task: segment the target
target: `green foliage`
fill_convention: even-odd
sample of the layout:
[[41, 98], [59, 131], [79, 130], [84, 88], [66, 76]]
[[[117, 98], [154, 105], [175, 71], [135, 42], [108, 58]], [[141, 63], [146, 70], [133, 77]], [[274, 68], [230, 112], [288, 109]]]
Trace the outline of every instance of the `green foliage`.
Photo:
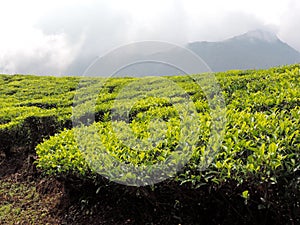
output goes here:
[[44, 156], [39, 158], [39, 167], [41, 167], [45, 170], [47, 174], [55, 174], [57, 175], [65, 173], [65, 174], [72, 173], [79, 175], [84, 175], [88, 172], [88, 168], [85, 160], [82, 153], [78, 150], [78, 145], [74, 137], [73, 130], [65, 130], [59, 134], [53, 135], [50, 139], [43, 143], [43, 145], [38, 145], [36, 148], [37, 155]]
[[[213, 134], [211, 114], [207, 98], [195, 81], [203, 79], [202, 75], [165, 77], [162, 81], [157, 78], [114, 78], [110, 79], [88, 78], [83, 79], [68, 77], [45, 77], [14, 75], [0, 75], [0, 149], [8, 154], [11, 148], [25, 145], [33, 149], [37, 144], [38, 165], [45, 173], [60, 176], [71, 174], [81, 177], [94, 177], [99, 170], [104, 175], [121, 174], [124, 179], [134, 182], [140, 178], [129, 172], [121, 173], [114, 163], [123, 163], [145, 169], [168, 160], [168, 164], [173, 165], [178, 164], [183, 156], [176, 151], [181, 143], [185, 143], [192, 148], [191, 159], [172, 179], [181, 183], [188, 183], [196, 187], [209, 184], [220, 186], [226, 182], [234, 181], [240, 184], [252, 181], [276, 184], [279, 179], [299, 173], [300, 125], [300, 85], [299, 64], [266, 70], [232, 71], [215, 74], [223, 92], [226, 104], [226, 129], [221, 147], [211, 160], [206, 148]], [[193, 103], [196, 111], [183, 113], [188, 101]], [[183, 122], [182, 118], [193, 114], [197, 122], [187, 120]], [[199, 132], [193, 140], [188, 133], [193, 130]], [[140, 141], [130, 145], [127, 140], [132, 138]], [[207, 161], [211, 162], [206, 170], [200, 171]], [[99, 161], [106, 163], [94, 165], [96, 155]], [[77, 127], [70, 130], [72, 118]], [[87, 132], [86, 138], [80, 132]], [[133, 105], [131, 101], [137, 98]], [[217, 103], [218, 99], [212, 99]]]
[[[157, 78], [114, 78], [110, 79], [90, 78], [26, 76], [20, 75], [0, 75], [0, 151], [4, 151], [7, 156], [16, 148], [36, 150], [37, 156], [36, 164], [46, 175], [52, 175], [65, 179], [93, 182], [96, 186], [97, 193], [105, 187], [102, 176], [128, 184], [144, 184], [148, 182], [147, 174], [156, 173], [169, 179], [163, 183], [169, 185], [171, 190], [180, 190], [171, 185], [180, 184], [182, 188], [189, 187], [205, 190], [210, 193], [217, 189], [230, 198], [239, 199], [243, 206], [252, 212], [254, 206], [260, 212], [272, 208], [278, 216], [284, 211], [288, 222], [299, 206], [300, 176], [300, 64], [263, 70], [231, 71], [215, 74], [225, 99], [226, 107], [226, 119], [225, 130], [220, 148], [215, 147], [213, 136], [219, 134], [219, 127], [213, 127], [212, 121], [222, 115], [212, 115], [210, 106], [218, 106], [219, 99], [214, 98], [215, 90], [211, 90], [212, 105], [207, 101], [207, 97], [195, 81], [203, 81], [203, 75], [164, 77], [163, 81]], [[3, 184], [0, 193], [5, 197], [0, 209], [0, 221], [15, 223], [14, 216], [27, 218], [21, 207], [16, 209], [9, 196], [24, 193], [10, 184]], [[14, 192], [1, 192], [11, 188]], [[211, 143], [211, 153], [206, 147]], [[124, 188], [128, 193], [133, 190]], [[155, 165], [162, 165], [158, 170]], [[143, 172], [137, 174], [137, 169]]]
[[30, 149], [33, 149], [37, 143], [41, 142], [43, 138], [53, 134], [65, 127], [70, 127], [72, 109], [71, 108], [75, 90], [78, 84], [78, 78], [67, 78], [47, 77], [12, 75], [0, 75], [0, 134], [0, 151], [4, 150], [8, 156], [11, 149], [15, 147], [26, 146]]
[[[207, 159], [207, 152], [206, 148], [211, 134], [211, 119], [207, 102], [205, 97], [190, 77], [169, 77], [172, 81], [189, 93], [197, 111], [199, 122], [199, 130], [198, 139], [191, 143], [192, 149], [191, 159], [187, 164], [173, 179], [181, 183], [191, 183], [195, 188], [208, 184], [220, 186], [226, 182], [235, 181], [240, 185], [251, 181], [276, 184], [278, 179], [299, 173], [299, 164], [300, 138], [299, 132], [300, 122], [300, 86], [299, 65], [288, 66], [257, 71], [232, 71], [216, 74], [224, 94], [227, 106], [226, 115], [226, 130], [221, 148], [214, 157], [208, 168], [203, 172], [199, 166], [204, 164]], [[134, 182], [140, 178], [131, 173], [123, 174], [115, 163], [120, 162], [130, 164], [137, 167], [153, 165], [168, 160], [178, 146], [182, 137], [178, 109], [184, 105], [184, 96], [177, 90], [164, 86], [159, 82], [152, 81], [153, 88], [149, 92], [149, 96], [141, 98], [134, 105], [128, 106], [131, 96], [139, 96], [140, 90], [136, 89], [124, 90], [124, 85], [137, 80], [127, 78], [123, 83], [121, 79], [111, 79], [107, 81], [98, 98], [92, 113], [100, 115], [96, 122], [88, 127], [83, 126], [64, 131], [38, 145], [36, 149], [39, 157], [38, 166], [49, 174], [79, 174], [93, 177], [99, 171], [108, 177], [120, 175], [124, 178], [124, 182], [130, 180]], [[111, 107], [118, 112], [122, 112], [121, 107], [130, 108], [129, 121], [122, 121], [124, 115], [118, 114], [119, 121], [111, 121]], [[131, 146], [126, 143], [127, 136], [121, 136], [131, 131], [136, 139], [142, 140], [139, 145]], [[88, 115], [83, 106], [76, 117], [83, 118]], [[155, 97], [163, 90], [166, 96], [172, 96], [172, 101], [164, 97]], [[126, 131], [119, 134], [113, 127]], [[165, 123], [155, 123], [155, 119], [160, 119]], [[75, 136], [85, 131], [87, 136]], [[118, 91], [122, 91], [122, 97], [118, 96]], [[93, 154], [86, 149], [94, 149]], [[94, 157], [98, 157], [97, 166]], [[89, 101], [81, 99], [80, 103]]]

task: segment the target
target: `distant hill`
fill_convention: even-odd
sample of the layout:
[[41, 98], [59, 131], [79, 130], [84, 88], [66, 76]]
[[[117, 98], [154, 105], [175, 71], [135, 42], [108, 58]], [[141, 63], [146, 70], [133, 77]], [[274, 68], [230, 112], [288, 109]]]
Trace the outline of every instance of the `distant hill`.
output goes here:
[[[200, 56], [213, 72], [224, 71], [235, 69], [239, 69], [243, 70], [250, 69], [265, 69], [277, 66], [291, 64], [295, 64], [300, 62], [300, 53], [282, 41], [274, 34], [270, 32], [261, 30], [254, 30], [244, 34], [219, 42], [195, 42], [187, 44], [186, 47]], [[136, 49], [134, 45], [129, 49], [124, 49], [126, 50], [117, 56], [116, 60], [133, 62], [125, 66], [114, 72], [114, 76], [132, 76], [136, 77], [149, 76], [180, 75], [187, 73], [197, 73], [208, 72], [208, 69], [203, 63], [202, 70], [193, 70], [192, 62], [189, 66], [189, 59], [187, 51], [174, 48], [153, 48], [151, 54], [148, 52], [139, 52], [139, 48]], [[115, 65], [116, 61], [113, 57], [113, 59], [99, 63], [95, 68], [90, 70], [88, 75], [93, 76], [98, 76], [103, 74], [104, 76], [111, 75], [110, 69]], [[180, 66], [183, 61], [187, 64], [190, 71], [185, 71], [181, 70]], [[172, 65], [167, 64], [166, 59], [173, 61]]]
[[219, 42], [205, 42], [207, 41], [189, 43], [187, 47], [201, 57], [213, 71], [224, 71], [234, 69], [262, 69], [280, 65], [299, 63], [300, 61], [300, 53], [282, 41], [274, 34], [270, 32], [262, 30], [254, 30], [244, 34]]

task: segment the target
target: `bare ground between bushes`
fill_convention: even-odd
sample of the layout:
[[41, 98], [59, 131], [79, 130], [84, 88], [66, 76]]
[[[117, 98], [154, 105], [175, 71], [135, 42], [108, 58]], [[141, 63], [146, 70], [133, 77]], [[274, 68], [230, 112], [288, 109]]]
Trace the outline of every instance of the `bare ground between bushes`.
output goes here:
[[0, 224], [73, 224], [128, 224], [132, 221], [128, 218], [123, 221], [116, 221], [112, 218], [105, 218], [105, 214], [109, 208], [106, 208], [104, 214], [99, 213], [91, 215], [91, 213], [82, 208], [82, 204], [75, 200], [70, 200], [69, 193], [65, 188], [63, 183], [52, 177], [48, 177], [42, 176], [40, 172], [36, 169], [34, 162], [36, 156], [32, 155], [24, 154], [22, 149], [17, 149], [8, 160], [4, 155], [0, 155]]
[[287, 212], [286, 218], [280, 217], [280, 215], [269, 210], [257, 210], [257, 207], [245, 206], [239, 194], [243, 188], [235, 190], [229, 189], [235, 185], [226, 187], [221, 190], [207, 189], [192, 191], [188, 188], [164, 185], [153, 192], [149, 187], [139, 188], [121, 187], [117, 185], [113, 185], [108, 188], [102, 188], [96, 196], [96, 188], [88, 184], [79, 185], [78, 190], [68, 183], [49, 176], [45, 177], [34, 167], [35, 155], [28, 155], [24, 149], [16, 149], [8, 160], [4, 155], [0, 155], [0, 224], [90, 224], [106, 224], [110, 225], [121, 224], [273, 224], [287, 224], [288, 219], [291, 225], [298, 224], [300, 212], [299, 206], [292, 212]]

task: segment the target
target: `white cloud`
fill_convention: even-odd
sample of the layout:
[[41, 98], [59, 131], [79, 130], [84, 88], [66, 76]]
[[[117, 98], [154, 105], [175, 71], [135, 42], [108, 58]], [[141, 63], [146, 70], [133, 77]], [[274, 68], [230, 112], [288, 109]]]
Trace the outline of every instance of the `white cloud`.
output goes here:
[[289, 11], [284, 14], [281, 19], [279, 29], [279, 37], [283, 39], [285, 41], [290, 45], [300, 51], [300, 13], [299, 15], [300, 9], [300, 1], [292, 1], [289, 6], [292, 10]]
[[112, 0], [108, 1], [84, 0], [68, 0], [62, 1], [58, 0], [40, 1], [35, 0], [19, 1], [15, 0], [7, 1], [0, 1], [0, 25], [1, 29], [0, 42], [0, 72], [5, 73], [63, 74], [81, 74], [88, 64], [96, 57], [120, 45], [136, 41], [149, 40], [160, 40], [183, 45], [188, 42], [202, 40], [218, 41], [258, 28], [268, 28], [276, 31], [283, 40], [299, 50], [300, 46], [299, 18], [300, 0], [247, 0], [243, 1], [237, 0], [187, 0], [154, 0], [150, 1], [130, 0]]
[[77, 55], [78, 51], [80, 48], [80, 42], [77, 46], [69, 44], [65, 35], [66, 34], [46, 35], [39, 30], [35, 29], [27, 29], [28, 33], [24, 33], [17, 39], [13, 42], [6, 43], [2, 41], [0, 46], [1, 52], [0, 56], [1, 68], [1, 72], [11, 74], [19, 73], [28, 74], [51, 75], [62, 75], [64, 72], [73, 61]]
[[82, 36], [79, 42], [70, 44], [65, 33], [51, 34], [46, 34], [34, 26], [46, 8], [47, 4], [39, 8], [42, 10], [35, 12], [35, 7], [42, 3], [35, 1], [14, 1], [3, 4], [1, 1], [0, 26], [2, 30], [0, 37], [0, 72], [11, 74], [18, 73], [48, 75], [53, 74], [58, 75], [63, 74], [67, 67], [71, 64], [80, 48], [82, 41]]

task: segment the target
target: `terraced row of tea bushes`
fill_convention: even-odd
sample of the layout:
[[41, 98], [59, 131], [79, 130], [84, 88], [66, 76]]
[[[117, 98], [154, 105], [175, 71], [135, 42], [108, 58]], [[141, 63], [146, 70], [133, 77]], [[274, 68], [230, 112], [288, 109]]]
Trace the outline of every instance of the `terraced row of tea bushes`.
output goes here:
[[[81, 101], [85, 101], [91, 97], [89, 94], [81, 95], [79, 90], [85, 90], [85, 87], [92, 85], [97, 79], [91, 78], [85, 79], [81, 79], [77, 77], [59, 77], [20, 75], [0, 75], [0, 150], [9, 155], [13, 149], [20, 147], [31, 150], [46, 137], [53, 135], [63, 129], [72, 127], [72, 106], [77, 104]], [[95, 114], [98, 121], [103, 116], [101, 109], [105, 105], [100, 103], [113, 99], [116, 94], [111, 92], [118, 90], [127, 78], [123, 79], [116, 79], [106, 81], [106, 88], [101, 87], [103, 94], [105, 91], [106, 95], [101, 95], [97, 104], [98, 113]], [[109, 111], [106, 107], [103, 112]], [[78, 99], [79, 95], [83, 99]], [[81, 115], [82, 118], [87, 115]], [[74, 99], [75, 95], [78, 98]]]
[[[115, 97], [126, 99], [126, 96], [119, 96], [118, 93], [126, 84], [135, 80], [134, 78], [111, 79], [106, 79], [99, 83], [99, 79], [91, 78], [84, 78], [84, 79], [68, 77], [41, 77], [37, 76], [7, 75], [0, 75], [0, 82], [1, 85], [0, 90], [0, 151], [4, 151], [8, 155], [13, 148], [22, 147], [26, 146], [31, 149], [45, 137], [51, 135], [64, 128], [70, 128], [72, 125], [71, 118], [75, 124], [78, 122], [86, 122], [92, 118], [92, 121], [104, 121], [107, 116], [111, 112], [111, 108], [114, 104]], [[204, 112], [207, 108], [204, 101], [200, 101], [201, 94], [197, 90], [197, 85], [194, 84], [189, 77], [175, 77], [174, 81], [188, 93], [192, 96], [193, 101], [199, 100], [194, 104], [198, 111]], [[92, 100], [94, 107], [88, 107], [92, 111], [86, 111], [88, 100]], [[167, 96], [172, 97], [174, 103], [176, 94], [170, 90]], [[84, 109], [72, 111], [72, 106], [78, 106]], [[137, 111], [134, 108], [131, 113], [131, 117], [135, 115]], [[150, 106], [144, 105], [139, 110], [145, 110]], [[176, 100], [180, 101], [182, 94], [181, 92]], [[139, 95], [138, 91], [134, 94], [130, 97]], [[80, 103], [85, 102], [85, 104]]]
[[[197, 144], [192, 142], [194, 146], [192, 158], [182, 173], [178, 174], [176, 179], [184, 183], [189, 181], [197, 186], [210, 182], [221, 184], [229, 180], [233, 180], [242, 183], [255, 178], [257, 181], [276, 183], [277, 178], [299, 173], [299, 165], [300, 137], [299, 133], [300, 119], [300, 106], [288, 112], [288, 111], [275, 112], [270, 115], [259, 112], [253, 113], [230, 110], [227, 113], [228, 122], [226, 126], [226, 132], [222, 147], [207, 170], [203, 172], [198, 172], [209, 134], [209, 126], [201, 120], [201, 139]], [[109, 177], [113, 176], [119, 179], [126, 179], [121, 182], [134, 184], [145, 177], [137, 177], [132, 173], [125, 174], [121, 167], [116, 167], [115, 160], [141, 167], [141, 165], [148, 167], [154, 164], [168, 160], [175, 150], [180, 138], [180, 130], [176, 120], [169, 120], [165, 130], [155, 125], [154, 129], [160, 132], [145, 132], [149, 120], [144, 121], [133, 120], [130, 127], [135, 132], [136, 138], [147, 138], [144, 145], [134, 146], [137, 150], [125, 144], [120, 140], [126, 140], [120, 135], [116, 135], [113, 127], [117, 126], [127, 132], [126, 124], [120, 121], [118, 125], [108, 122], [96, 123], [87, 128], [76, 128], [64, 131], [52, 137], [43, 143], [37, 146], [37, 152], [39, 156], [39, 166], [49, 174], [73, 174], [81, 176], [92, 175], [100, 171], [102, 175]], [[149, 138], [157, 145], [145, 152], [145, 147], [153, 147], [148, 143]], [[179, 163], [180, 154], [176, 154], [174, 164]], [[199, 117], [205, 120], [205, 116]]]
[[[47, 77], [13, 75], [15, 76], [0, 75], [0, 151], [4, 151], [9, 155], [10, 151], [17, 147], [26, 147], [33, 150], [37, 143], [38, 165], [45, 173], [67, 179], [73, 177], [83, 180], [90, 180], [101, 187], [102, 175], [120, 183], [141, 185], [163, 180], [171, 176], [165, 183], [173, 183], [191, 186], [195, 188], [207, 187], [209, 189], [228, 185], [233, 190], [239, 190], [246, 203], [255, 202], [259, 207], [266, 208], [277, 205], [291, 211], [299, 205], [300, 193], [299, 165], [300, 137], [299, 133], [300, 97], [300, 84], [299, 65], [292, 65], [265, 70], [233, 71], [216, 74], [226, 105], [226, 123], [222, 144], [217, 148], [212, 137], [219, 135], [222, 129], [214, 126], [213, 119], [222, 121], [222, 115], [214, 115], [209, 106], [218, 107], [217, 103], [223, 101], [218, 98], [218, 89], [209, 90], [210, 96], [205, 95], [198, 83], [204, 84], [202, 75], [165, 77], [161, 78], [123, 78], [101, 79], [97, 78]], [[152, 179], [149, 174], [156, 175], [156, 180]]]
[[[144, 96], [146, 83], [141, 86], [141, 80], [132, 78], [110, 79], [103, 82], [104, 86], [95, 83], [100, 79], [90, 78], [85, 79], [26, 76], [17, 75], [13, 76], [1, 75], [1, 81], [1, 129], [1, 142], [3, 151], [8, 147], [26, 145], [34, 146], [41, 141], [41, 138], [51, 135], [62, 129], [71, 127], [71, 115], [75, 121], [85, 123], [84, 118], [93, 117], [100, 127], [104, 125], [105, 129], [110, 129], [109, 133], [115, 132], [109, 122], [112, 115], [115, 120], [121, 120], [125, 119], [137, 129], [134, 133], [137, 137], [151, 138], [155, 141], [160, 140], [163, 133], [154, 134], [145, 132], [141, 128], [149, 127], [154, 117], [169, 123], [171, 119], [178, 122], [179, 116], [177, 109], [182, 104], [186, 103], [186, 94], [188, 94], [194, 103], [199, 119], [200, 134], [197, 143], [193, 143], [193, 156], [187, 168], [196, 168], [209, 139], [210, 131], [210, 123], [209, 108], [204, 95], [197, 84], [188, 76], [167, 77], [180, 88], [175, 87], [154, 79], [151, 84], [147, 79], [148, 85], [154, 90], [147, 92], [149, 96]], [[236, 174], [236, 179], [239, 178], [242, 168], [246, 167], [253, 172], [257, 173], [261, 167], [255, 164], [256, 160], [252, 163], [247, 164], [248, 157], [256, 155], [254, 149], [268, 149], [270, 145], [279, 149], [281, 144], [283, 149], [288, 149], [282, 156], [284, 160], [289, 159], [286, 165], [291, 164], [292, 169], [297, 164], [298, 156], [297, 152], [299, 148], [297, 128], [299, 121], [291, 118], [297, 118], [299, 97], [299, 65], [290, 66], [258, 71], [233, 71], [217, 74], [227, 105], [227, 120], [225, 137], [221, 151], [214, 159], [225, 159], [219, 157], [225, 149], [233, 150], [227, 146], [234, 145], [238, 152], [233, 154], [234, 162], [228, 163], [229, 167], [220, 167], [222, 160], [215, 161], [217, 171], [223, 168], [222, 174], [231, 174], [227, 178], [214, 176], [215, 183], [221, 183], [228, 178], [232, 179], [232, 174]], [[164, 155], [160, 158], [161, 162], [171, 154], [163, 153], [165, 146], [169, 146], [171, 152], [175, 149], [180, 137], [177, 123], [177, 136], [170, 136], [166, 143], [160, 143], [159, 152], [150, 154]], [[65, 166], [75, 169], [70, 173], [77, 173], [74, 165], [65, 165], [59, 161], [52, 164], [51, 170], [46, 164], [41, 167], [54, 173], [61, 171], [69, 171], [64, 169], [56, 170]], [[203, 175], [189, 173], [177, 177], [184, 177], [183, 182], [190, 181], [197, 184]], [[40, 159], [45, 155], [57, 154], [58, 147], [52, 147], [49, 153], [46, 147]], [[261, 120], [266, 120], [262, 126], [269, 129], [263, 130], [258, 129], [257, 123]], [[273, 159], [277, 169], [281, 168], [278, 161], [282, 161], [280, 156]], [[140, 88], [130, 88], [130, 84], [137, 81]], [[113, 142], [120, 144], [119, 137], [114, 136]], [[130, 99], [138, 97], [138, 102], [133, 104]], [[123, 154], [127, 155], [128, 147], [123, 146], [126, 150], [122, 150]], [[145, 152], [144, 158], [151, 158]], [[86, 107], [90, 101], [92, 107]], [[165, 131], [174, 129], [165, 127]], [[293, 157], [285, 157], [285, 155], [293, 155]], [[234, 158], [242, 156], [238, 161]], [[242, 122], [239, 127], [237, 121]], [[249, 132], [251, 125], [253, 132]], [[73, 112], [70, 106], [74, 105]], [[236, 173], [231, 172], [233, 167]], [[289, 140], [282, 138], [288, 136]], [[249, 174], [247, 170], [242, 173]], [[268, 175], [268, 180], [273, 176]], [[101, 86], [101, 92], [97, 92]], [[251, 123], [247, 123], [250, 117]], [[136, 153], [134, 157], [140, 157]], [[137, 165], [142, 164], [138, 160]], [[144, 147], [150, 144], [147, 142]], [[58, 156], [59, 160], [63, 155]], [[87, 112], [87, 108], [92, 110]], [[155, 164], [155, 160], [151, 163]]]
[[71, 127], [71, 109], [74, 93], [78, 83], [77, 78], [37, 77], [39, 76], [7, 75], [1, 75], [0, 78], [0, 137], [0, 151], [4, 151], [8, 155], [10, 155], [12, 148], [23, 147], [33, 150], [37, 143], [41, 142], [43, 138], [54, 134], [65, 127]]
[[[189, 139], [189, 131], [193, 131], [195, 125], [187, 123], [183, 130], [180, 125], [182, 121], [180, 115], [176, 111], [185, 105], [184, 96], [179, 89], [169, 86], [164, 86], [164, 82], [150, 81], [145, 79], [149, 86], [148, 96], [138, 96], [146, 93], [141, 90], [147, 85], [140, 85], [141, 91], [137, 88], [117, 88], [122, 93], [107, 92], [107, 97], [102, 92], [95, 108], [105, 105], [104, 118], [89, 126], [79, 126], [56, 135], [37, 146], [38, 166], [48, 174], [54, 174], [58, 176], [65, 176], [69, 175], [92, 179], [99, 173], [107, 177], [129, 184], [141, 184], [149, 182], [146, 175], [149, 170], [154, 170], [157, 164], [162, 165], [165, 160], [170, 167], [161, 166], [157, 173], [167, 177], [174, 173], [175, 169], [183, 166], [182, 158], [191, 157], [185, 166], [171, 179], [183, 183], [188, 183], [196, 187], [204, 185], [215, 185], [219, 186], [233, 181], [241, 185], [250, 181], [252, 185], [275, 184], [280, 180], [290, 177], [299, 177], [300, 125], [300, 84], [299, 65], [289, 66], [258, 71], [233, 71], [217, 74], [227, 105], [225, 134], [221, 147], [213, 157], [205, 171], [201, 171], [201, 167], [207, 163], [207, 152], [206, 147], [212, 134], [211, 127], [211, 119], [208, 105], [203, 95], [190, 77], [171, 77], [170, 79], [188, 90], [195, 105], [198, 119], [196, 125], [199, 132], [196, 140]], [[191, 154], [179, 145], [182, 141], [192, 148]], [[138, 101], [132, 105], [131, 99], [137, 96]], [[123, 164], [132, 166], [131, 170], [122, 167]], [[79, 115], [84, 114], [84, 109], [78, 108]], [[141, 176], [137, 176], [136, 170], [142, 170]], [[165, 124], [160, 121], [156, 123], [157, 118], [162, 118]], [[133, 80], [124, 82], [128, 86]], [[132, 144], [130, 140], [141, 140]], [[165, 94], [171, 98], [164, 97], [161, 93]], [[180, 146], [181, 152], [176, 151]], [[165, 169], [170, 172], [163, 173]], [[169, 168], [173, 166], [174, 170]]]

